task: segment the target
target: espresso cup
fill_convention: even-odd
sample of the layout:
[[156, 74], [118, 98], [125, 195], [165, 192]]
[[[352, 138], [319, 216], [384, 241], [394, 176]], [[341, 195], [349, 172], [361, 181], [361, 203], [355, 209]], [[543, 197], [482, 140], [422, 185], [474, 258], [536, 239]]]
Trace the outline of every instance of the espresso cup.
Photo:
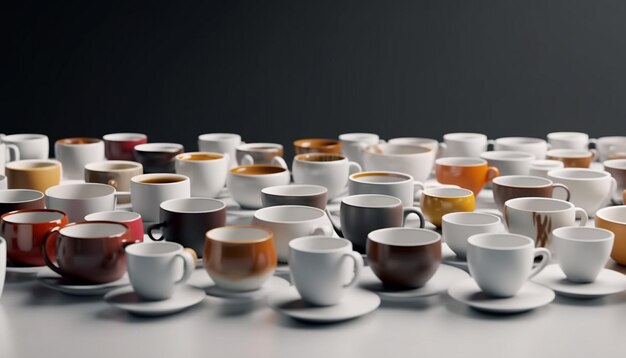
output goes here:
[[339, 140], [331, 139], [326, 139], [315, 138], [311, 139], [300, 139], [293, 142], [294, 150], [296, 154], [318, 153], [337, 154], [341, 154], [341, 144]]
[[287, 262], [289, 257], [289, 242], [298, 237], [316, 235], [331, 236], [333, 232], [333, 228], [328, 218], [323, 210], [316, 208], [305, 206], [284, 205], [286, 206], [274, 206], [260, 209], [255, 212], [253, 217], [252, 224], [256, 226], [265, 228], [273, 233], [277, 256], [279, 261], [283, 262]]
[[422, 191], [420, 202], [420, 207], [426, 219], [438, 228], [442, 226], [442, 217], [447, 214], [457, 212], [470, 212], [474, 211], [476, 202], [473, 192], [467, 189], [457, 188], [435, 187], [437, 188], [427, 188]]
[[626, 136], [609, 136], [596, 139], [598, 140], [593, 140], [596, 146], [596, 149], [598, 153], [598, 157], [601, 162], [611, 159], [626, 159]]
[[585, 149], [586, 150], [566, 149], [552, 149], [547, 152], [546, 158], [550, 160], [558, 160], [563, 162], [565, 168], [589, 168], [591, 162], [595, 159], [596, 155], [595, 150], [591, 150]]
[[137, 133], [111, 133], [103, 136], [105, 148], [105, 157], [109, 160], [134, 161], [134, 148], [138, 145], [147, 143], [148, 139], [145, 134]]
[[[72, 281], [100, 284], [110, 282], [120, 279], [126, 271], [126, 264], [124, 251], [125, 247], [133, 243], [130, 232], [124, 224], [105, 221], [91, 221], [89, 222], [78, 222], [69, 224], [59, 229], [55, 229], [46, 235], [41, 249], [47, 266], [59, 275]], [[56, 248], [57, 266], [47, 254], [52, 242], [56, 237]]]
[[506, 232], [501, 220], [498, 216], [486, 213], [466, 212], [457, 212], [447, 214], [442, 217], [442, 234], [446, 243], [455, 254], [461, 259], [466, 259], [467, 251], [467, 241], [469, 237], [476, 234], [489, 233], [497, 233]]
[[21, 160], [35, 159], [38, 160], [46, 160], [49, 156], [49, 140], [47, 136], [40, 134], [15, 134], [11, 135], [0, 135], [0, 142], [7, 144], [15, 145], [19, 151]]
[[535, 157], [531, 154], [523, 152], [505, 151], [490, 151], [488, 152], [481, 153], [480, 158], [486, 160], [489, 166], [498, 168], [500, 176], [515, 175], [529, 175], [531, 163], [532, 163]]
[[262, 207], [261, 190], [268, 187], [279, 185], [285, 185], [289, 184], [291, 178], [288, 170], [280, 166], [264, 165], [245, 165], [230, 169], [227, 178], [227, 187], [234, 200], [243, 208], [257, 209]]
[[432, 171], [433, 163], [435, 159], [435, 153], [430, 149], [424, 146], [400, 144], [378, 144], [366, 148], [363, 154], [364, 168], [367, 171], [388, 171], [399, 172], [411, 175], [417, 181], [423, 181], [427, 179]]
[[579, 216], [580, 220], [580, 226], [585, 226], [587, 222], [587, 214], [584, 209], [580, 208], [569, 202], [557, 199], [545, 198], [528, 197], [522, 198], [511, 199], [505, 202], [504, 216], [509, 232], [526, 236], [535, 240], [536, 247], [547, 247], [551, 245], [552, 231], [557, 228], [567, 226], [574, 226], [576, 223], [576, 217]]
[[[169, 298], [173, 295], [176, 285], [186, 282], [194, 271], [195, 267], [194, 259], [190, 253], [186, 251], [180, 244], [168, 242], [147, 242], [145, 243], [139, 243], [127, 246], [125, 250], [126, 262], [130, 282], [134, 290], [141, 299], [148, 300], [164, 300]], [[176, 277], [180, 275], [179, 264], [181, 260], [183, 264], [183, 272], [182, 277]]]
[[204, 197], [213, 198], [217, 196], [224, 187], [226, 183], [226, 178], [230, 162], [228, 155], [219, 153], [201, 152], [193, 152], [177, 155], [175, 161], [175, 172], [189, 177], [191, 188], [191, 196], [196, 197]]
[[274, 143], [250, 143], [248, 144], [242, 144], [236, 147], [236, 159], [240, 166], [247, 165], [276, 165], [287, 169], [287, 165], [282, 157], [284, 153], [282, 145]]
[[440, 143], [436, 139], [417, 137], [400, 137], [398, 138], [394, 138], [387, 141], [391, 144], [410, 145], [416, 145], [426, 147], [432, 150], [435, 156], [441, 155], [442, 149], [440, 152]]
[[19, 149], [16, 145], [10, 144], [5, 144], [0, 142], [0, 176], [5, 174], [5, 164], [11, 161], [15, 161], [20, 159]]
[[616, 159], [603, 162], [604, 170], [610, 173], [616, 182], [616, 190], [611, 194], [614, 201], [623, 203], [622, 199], [622, 195], [626, 187], [626, 159]]
[[564, 168], [564, 164], [562, 161], [554, 160], [535, 160], [531, 163], [529, 175], [539, 177], [548, 178], [548, 172], [551, 170]]
[[444, 141], [441, 145], [444, 157], [465, 157], [478, 158], [482, 152], [487, 151], [488, 140], [486, 135], [475, 133], [448, 133], [443, 136]]
[[160, 204], [166, 200], [190, 197], [190, 181], [187, 176], [176, 174], [163, 173], [159, 174], [145, 174], [136, 176], [131, 179], [131, 202], [133, 211], [139, 213], [146, 222], [157, 222], [159, 219]]
[[569, 202], [570, 192], [567, 186], [559, 183], [554, 183], [549, 179], [539, 177], [515, 175], [510, 176], [502, 176], [495, 178], [492, 182], [492, 188], [493, 196], [496, 206], [500, 212], [504, 212], [505, 206], [505, 202], [511, 199], [523, 197], [545, 197], [549, 198], [553, 197], [554, 188], [561, 188], [565, 193], [565, 200]]
[[348, 191], [349, 195], [366, 194], [377, 194], [393, 196], [399, 198], [402, 202], [403, 206], [408, 207], [413, 206], [417, 192], [424, 189], [424, 185], [420, 182], [414, 181], [413, 177], [408, 174], [398, 172], [380, 171], [370, 171], [368, 172], [363, 172], [350, 175], [348, 183]]
[[536, 160], [541, 160], [545, 158], [548, 149], [548, 145], [546, 141], [538, 138], [520, 137], [502, 137], [504, 138], [499, 138], [494, 141], [494, 150], [499, 151], [510, 151], [525, 152], [534, 155]]
[[217, 286], [229, 291], [250, 291], [260, 289], [263, 285], [273, 274], [277, 264], [275, 247], [272, 232], [265, 229], [253, 226], [225, 226], [210, 230], [206, 234], [203, 263], [205, 269]]
[[38, 191], [25, 189], [10, 189], [6, 190], [0, 190], [0, 215], [16, 210], [35, 209], [43, 209], [45, 205], [44, 193]]
[[580, 283], [589, 283], [594, 281], [607, 263], [614, 241], [614, 233], [606, 229], [587, 227], [562, 227], [556, 229], [552, 232], [553, 238], [553, 247], [556, 260], [565, 275], [569, 281]]
[[198, 136], [198, 147], [200, 152], [205, 152], [220, 153], [228, 156], [229, 160], [229, 169], [237, 165], [236, 147], [242, 144], [241, 136], [237, 134], [227, 133], [209, 133]]
[[405, 289], [412, 289], [422, 287], [430, 280], [437, 270], [440, 264], [442, 256], [441, 249], [441, 236], [432, 230], [409, 228], [387, 228], [373, 231], [369, 233], [367, 243], [367, 255], [368, 263], [374, 273], [385, 285]]
[[363, 152], [365, 148], [371, 145], [378, 144], [381, 140], [377, 134], [367, 133], [346, 133], [340, 135], [339, 139], [341, 143], [341, 154], [347, 157], [349, 161], [353, 161], [363, 166]]
[[86, 164], [90, 163], [103, 161], [105, 157], [104, 142], [97, 138], [90, 138], [76, 137], [57, 140], [55, 143], [55, 158], [61, 162], [63, 167], [63, 176], [67, 179], [77, 180], [84, 179], [84, 170]]
[[294, 205], [315, 207], [324, 210], [328, 200], [328, 191], [325, 187], [317, 185], [294, 185], [279, 185], [265, 188], [261, 190], [261, 195], [263, 207], [286, 205]]
[[317, 185], [327, 188], [328, 192], [328, 198], [333, 199], [339, 196], [345, 192], [348, 182], [348, 176], [362, 170], [361, 166], [355, 162], [351, 162], [344, 156], [337, 154], [312, 153], [310, 154], [300, 154], [295, 156], [292, 167], [294, 183], [298, 184]]
[[[206, 198], [192, 198], [173, 199], [162, 202], [160, 205], [159, 223], [149, 226], [147, 232], [150, 238], [155, 241], [164, 240], [176, 242], [186, 247], [191, 248], [198, 253], [202, 253], [204, 248], [204, 236], [206, 232], [214, 228], [226, 225], [226, 206], [222, 201]], [[161, 229], [161, 236], [156, 238], [154, 230]]]
[[[41, 208], [43, 209], [32, 209], [13, 211], [2, 215], [0, 225], [0, 236], [6, 238], [8, 258], [12, 265], [33, 266], [43, 266], [45, 263], [42, 253], [42, 247], [45, 236], [52, 230], [65, 226], [68, 222], [67, 216], [61, 211]], [[53, 249], [49, 249], [48, 254], [54, 261], [56, 258], [56, 254]]]
[[611, 253], [611, 258], [621, 265], [626, 265], [626, 205], [617, 206], [602, 208], [596, 213], [595, 220], [595, 226], [598, 228], [606, 229], [614, 233], [614, 241]]
[[72, 222], [83, 220], [86, 215], [97, 212], [115, 210], [116, 194], [115, 188], [106, 184], [92, 183], [79, 183], [75, 184], [63, 184], [51, 187], [45, 191], [46, 199], [46, 207], [50, 209], [54, 209], [62, 211], [67, 214], [69, 221]]
[[339, 303], [346, 290], [354, 286], [358, 281], [363, 268], [363, 260], [360, 254], [352, 250], [352, 244], [347, 240], [324, 236], [306, 236], [292, 240], [289, 244], [289, 267], [294, 286], [304, 301], [314, 306], [330, 306]]
[[327, 213], [335, 230], [339, 236], [346, 238], [352, 243], [357, 252], [365, 253], [368, 234], [372, 231], [379, 229], [393, 227], [400, 227], [404, 226], [406, 217], [410, 214], [415, 214], [419, 217], [421, 229], [425, 224], [424, 218], [417, 208], [409, 207], [403, 207], [401, 199], [387, 195], [369, 194], [362, 194], [348, 196], [342, 199], [340, 207], [340, 222], [335, 220], [327, 209]]
[[145, 144], [140, 144], [135, 146], [133, 150], [135, 160], [143, 165], [144, 171], [146, 173], [174, 173], [175, 169], [175, 157], [185, 151], [183, 145], [175, 143], [147, 143]]
[[130, 211], [116, 210], [118, 211], [106, 211], [98, 212], [86, 215], [84, 219], [86, 221], [109, 221], [121, 223], [128, 227], [132, 240], [136, 242], [142, 242], [144, 238], [144, 227], [142, 218], [140, 214]]
[[[528, 280], [543, 270], [552, 258], [550, 252], [544, 248], [535, 248], [533, 240], [525, 236], [505, 233], [486, 233], [473, 235], [468, 238], [468, 265], [470, 274], [484, 293], [491, 296], [504, 298], [514, 296]], [[533, 268], [533, 264], [537, 258], [541, 258], [538, 264]]]
[[[129, 194], [131, 186], [131, 178], [135, 176], [143, 174], [143, 168], [141, 164], [132, 161], [110, 160], [97, 162], [85, 165], [84, 172], [84, 178], [85, 182], [106, 184], [115, 188], [117, 192], [127, 194]], [[117, 201], [120, 203], [127, 203], [130, 201], [128, 197], [122, 197]]]
[[435, 165], [436, 178], [439, 183], [446, 184], [453, 184], [471, 190], [476, 197], [484, 186], [492, 181], [492, 179], [498, 176], [499, 172], [498, 168], [488, 166], [487, 160], [467, 157], [445, 157], [436, 160]]
[[60, 184], [62, 173], [62, 168], [61, 163], [55, 160], [21, 160], [12, 162], [6, 164], [5, 168], [9, 189], [30, 189], [43, 192], [50, 187]]
[[589, 146], [589, 138], [588, 134], [584, 133], [576, 132], [552, 132], [547, 135], [548, 141], [552, 149], [561, 149], [584, 150], [588, 150]]
[[556, 183], [560, 183], [567, 186], [571, 192], [570, 200], [573, 204], [584, 209], [590, 217], [594, 216], [596, 211], [608, 203], [617, 186], [616, 180], [610, 176], [612, 175], [605, 171], [580, 168], [565, 168], [548, 172], [548, 177]]

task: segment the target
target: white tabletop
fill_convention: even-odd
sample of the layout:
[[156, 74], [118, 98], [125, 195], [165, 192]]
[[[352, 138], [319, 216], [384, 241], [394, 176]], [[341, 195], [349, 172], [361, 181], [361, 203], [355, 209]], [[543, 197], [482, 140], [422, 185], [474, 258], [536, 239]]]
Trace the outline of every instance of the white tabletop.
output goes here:
[[[108, 305], [99, 297], [73, 297], [40, 286], [35, 279], [11, 274], [7, 278], [3, 295], [0, 299], [0, 358], [61, 357], [256, 357], [483, 357], [581, 357], [623, 353], [626, 348], [623, 329], [626, 318], [626, 292], [594, 300], [576, 300], [557, 296], [554, 302], [545, 307], [517, 315], [491, 315], [472, 310], [444, 295], [420, 299], [408, 304], [386, 303], [370, 315], [338, 324], [314, 325], [297, 322], [281, 316], [268, 307], [264, 301], [251, 302], [226, 300], [207, 296], [201, 304], [175, 315], [155, 318], [144, 318], [131, 315]], [[479, 197], [479, 209], [493, 211], [490, 191], [484, 190]], [[229, 222], [243, 223], [250, 219], [250, 214], [234, 211], [229, 216]], [[610, 262], [609, 267], [624, 271]], [[194, 275], [205, 275], [201, 269]]]

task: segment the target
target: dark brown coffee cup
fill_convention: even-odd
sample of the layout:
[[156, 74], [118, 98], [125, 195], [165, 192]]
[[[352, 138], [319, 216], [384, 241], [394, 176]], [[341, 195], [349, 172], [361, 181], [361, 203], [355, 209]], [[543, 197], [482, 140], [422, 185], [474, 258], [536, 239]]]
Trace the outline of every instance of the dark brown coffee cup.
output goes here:
[[500, 212], [504, 213], [505, 203], [508, 200], [523, 197], [541, 197], [552, 198], [553, 194], [554, 188], [560, 188], [564, 190], [566, 194], [566, 201], [569, 201], [570, 196], [570, 192], [567, 186], [559, 183], [554, 183], [550, 180], [545, 178], [532, 176], [511, 175], [494, 178], [492, 182], [492, 190], [495, 203]]
[[387, 228], [369, 232], [367, 243], [367, 256], [369, 265], [377, 277], [387, 286], [402, 288], [420, 288], [434, 275], [438, 268], [442, 258], [441, 249], [441, 236], [433, 230], [410, 228]]
[[[191, 248], [198, 253], [202, 253], [204, 249], [205, 239], [206, 232], [212, 229], [224, 226], [226, 222], [226, 205], [220, 200], [205, 198], [179, 198], [165, 201], [161, 203], [159, 212], [160, 222], [147, 228], [147, 233], [151, 239], [157, 241], [163, 240], [176, 242], [185, 247]], [[162, 235], [157, 238], [155, 230], [162, 229]]]
[[43, 193], [39, 191], [27, 189], [9, 189], [7, 190], [0, 190], [0, 215], [16, 210], [33, 209], [43, 209], [45, 206], [45, 197]]
[[135, 160], [143, 165], [144, 173], [175, 173], [175, 156], [184, 152], [184, 148], [181, 144], [173, 143], [148, 143], [135, 146], [133, 150]]

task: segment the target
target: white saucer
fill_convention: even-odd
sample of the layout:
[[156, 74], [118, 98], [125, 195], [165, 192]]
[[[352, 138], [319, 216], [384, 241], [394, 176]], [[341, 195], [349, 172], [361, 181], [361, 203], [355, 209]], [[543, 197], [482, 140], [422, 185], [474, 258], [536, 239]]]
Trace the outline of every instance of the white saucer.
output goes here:
[[413, 300], [417, 298], [435, 295], [445, 292], [450, 286], [459, 281], [469, 278], [469, 274], [460, 269], [446, 265], [440, 265], [438, 269], [431, 279], [426, 284], [420, 288], [402, 290], [385, 287], [378, 277], [374, 273], [370, 268], [365, 268], [359, 282], [359, 287], [373, 292], [380, 296], [383, 301], [392, 301], [401, 302]]
[[71, 295], [87, 296], [92, 295], [103, 295], [111, 290], [130, 284], [127, 273], [118, 280], [112, 282], [101, 284], [82, 284], [74, 283], [63, 278], [49, 269], [38, 272], [37, 279], [40, 284], [50, 289]]
[[555, 293], [551, 289], [532, 282], [526, 282], [515, 296], [508, 298], [497, 298], [484, 294], [473, 279], [469, 278], [454, 285], [448, 290], [448, 294], [454, 299], [475, 309], [482, 311], [496, 313], [515, 313], [527, 311], [547, 305], [555, 299]]
[[108, 293], [104, 296], [104, 300], [108, 303], [118, 308], [137, 315], [148, 316], [157, 316], [170, 314], [184, 310], [201, 302], [206, 296], [202, 290], [186, 285], [181, 285], [175, 289], [172, 297], [166, 300], [156, 301], [145, 301], [138, 297], [133, 290], [132, 286], [128, 285], [114, 290]]
[[17, 274], [22, 275], [36, 275], [47, 270], [47, 266], [8, 266], [7, 264], [6, 268], [6, 272], [9, 273]]
[[565, 275], [557, 264], [553, 264], [548, 266], [531, 280], [550, 288], [560, 295], [578, 298], [595, 298], [621, 292], [626, 290], [626, 275], [609, 269], [603, 269], [600, 273], [595, 281], [591, 283], [576, 283], [567, 280]]
[[450, 248], [446, 243], [442, 243], [442, 262], [448, 265], [450, 265], [464, 270], [468, 270], [468, 264], [466, 259], [462, 259], [457, 256]]
[[274, 292], [269, 296], [268, 301], [269, 306], [279, 313], [297, 320], [312, 322], [321, 322], [325, 323], [336, 322], [352, 319], [365, 315], [375, 310], [380, 304], [380, 300], [379, 296], [371, 292], [360, 289], [349, 289], [337, 305], [320, 307], [310, 305], [303, 301], [295, 287], [289, 287]]
[[242, 291], [242, 292], [226, 290], [217, 286], [207, 273], [203, 270], [196, 270], [187, 283], [189, 285], [205, 291], [207, 295], [223, 298], [231, 299], [254, 300], [260, 300], [266, 298], [271, 292], [285, 288], [290, 286], [289, 282], [282, 278], [275, 276], [271, 276], [267, 281], [260, 289], [252, 291]]

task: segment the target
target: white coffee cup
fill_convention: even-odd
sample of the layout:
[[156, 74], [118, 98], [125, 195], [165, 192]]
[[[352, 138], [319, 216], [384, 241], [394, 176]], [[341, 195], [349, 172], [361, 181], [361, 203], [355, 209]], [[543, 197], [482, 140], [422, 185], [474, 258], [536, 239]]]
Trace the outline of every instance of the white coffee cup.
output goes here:
[[442, 235], [445, 241], [453, 252], [461, 259], [465, 259], [467, 254], [467, 241], [470, 236], [483, 233], [497, 233], [506, 232], [501, 219], [497, 216], [488, 213], [466, 212], [456, 212], [447, 214], [442, 217]]
[[236, 160], [236, 147], [242, 144], [241, 136], [237, 134], [227, 133], [210, 133], [206, 134], [203, 134], [198, 137], [198, 147], [200, 152], [211, 152], [227, 154], [229, 159], [229, 168], [237, 165]]
[[547, 174], [550, 170], [564, 168], [564, 162], [557, 160], [535, 160], [531, 162], [530, 167], [529, 175], [541, 177], [545, 178], [549, 178]]
[[304, 301], [316, 306], [328, 306], [337, 304], [347, 289], [351, 288], [358, 282], [363, 266], [363, 260], [360, 254], [352, 250], [352, 244], [348, 240], [323, 236], [307, 236], [292, 240], [289, 244], [290, 249], [289, 258], [289, 264], [292, 281]]
[[414, 145], [388, 144], [378, 144], [366, 148], [363, 154], [364, 166], [365, 171], [391, 171], [405, 173], [410, 175], [417, 181], [425, 181], [431, 174], [435, 159], [435, 153], [427, 147]]
[[328, 192], [328, 198], [333, 199], [345, 193], [347, 187], [349, 175], [362, 171], [361, 167], [358, 163], [349, 161], [345, 156], [336, 154], [314, 153], [296, 155], [293, 161], [292, 168], [293, 179], [295, 184], [319, 185], [327, 188]]
[[5, 281], [6, 272], [7, 260], [7, 245], [6, 240], [2, 237], [0, 237], [0, 298], [1, 298]]
[[[529, 279], [539, 273], [549, 263], [551, 256], [549, 251], [544, 248], [535, 248], [533, 240], [525, 236], [505, 233], [486, 233], [473, 235], [468, 238], [468, 250], [467, 255], [470, 274], [485, 294], [496, 297], [513, 297]], [[541, 261], [533, 269], [533, 262], [536, 257], [541, 257]]]
[[609, 173], [605, 171], [582, 168], [565, 168], [553, 170], [548, 172], [548, 177], [554, 182], [566, 185], [569, 189], [571, 194], [570, 201], [575, 205], [584, 209], [590, 217], [595, 216], [596, 211], [607, 204], [617, 187], [617, 183], [613, 177]]
[[160, 204], [166, 200], [190, 197], [190, 181], [188, 177], [180, 174], [160, 173], [154, 174], [146, 174], [134, 176], [131, 180], [131, 202], [133, 211], [139, 213], [145, 222], [157, 222], [159, 218]]
[[[181, 284], [187, 281], [195, 269], [194, 259], [190, 253], [184, 250], [183, 246], [177, 243], [169, 242], [147, 242], [143, 243], [138, 243], [127, 246], [125, 250], [128, 275], [133, 289], [139, 297], [145, 300], [164, 300], [171, 297], [177, 284]], [[181, 277], [179, 261], [183, 262], [183, 272]]]
[[563, 149], [584, 150], [588, 150], [589, 146], [589, 138], [588, 134], [579, 132], [552, 132], [547, 135], [548, 141], [552, 149]]
[[84, 170], [86, 164], [94, 162], [100, 162], [105, 160], [105, 149], [103, 140], [96, 138], [68, 138], [55, 141], [55, 158], [61, 162], [63, 167], [63, 176], [67, 179], [80, 180], [85, 178]]
[[196, 197], [202, 197], [215, 198], [225, 186], [227, 174], [230, 164], [229, 154], [205, 152], [192, 152], [177, 155], [175, 159], [175, 170], [177, 174], [181, 174], [189, 177], [191, 188], [191, 196]]
[[16, 145], [12, 144], [8, 144], [0, 143], [0, 175], [5, 175], [5, 166], [7, 162], [13, 161], [20, 160], [20, 154], [19, 149]]
[[262, 207], [261, 190], [268, 187], [279, 185], [288, 185], [291, 179], [288, 169], [279, 166], [265, 165], [243, 165], [230, 169], [227, 175], [227, 187], [234, 200], [243, 208], [257, 209]]
[[498, 168], [500, 176], [515, 175], [528, 175], [530, 171], [530, 166], [534, 159], [534, 155], [525, 152], [505, 151], [488, 151], [480, 154], [481, 159], [487, 160], [489, 166]]
[[325, 212], [320, 209], [307, 206], [289, 205], [275, 206], [263, 208], [256, 211], [252, 220], [252, 225], [265, 228], [273, 232], [277, 256], [279, 261], [284, 262], [288, 262], [289, 258], [289, 242], [294, 239], [299, 237], [315, 235], [332, 236], [333, 232], [333, 227]]
[[410, 207], [414, 206], [415, 197], [420, 191], [424, 189], [424, 185], [420, 182], [416, 182], [411, 175], [399, 172], [381, 171], [371, 171], [352, 174], [349, 178], [348, 190], [348, 195], [367, 194], [377, 194], [393, 196], [401, 200], [404, 207]]
[[589, 283], [594, 281], [607, 263], [613, 246], [614, 238], [614, 233], [606, 229], [587, 227], [563, 227], [553, 230], [553, 249], [557, 262], [569, 281], [581, 283]]
[[401, 137], [397, 138], [394, 138], [387, 141], [391, 144], [411, 145], [415, 145], [424, 146], [431, 149], [434, 153], [436, 158], [441, 154], [440, 150], [440, 143], [435, 139], [430, 138], [414, 137]]
[[109, 185], [97, 183], [78, 183], [74, 184], [63, 184], [52, 186], [45, 191], [46, 208], [59, 210], [67, 214], [69, 222], [82, 221], [85, 216], [92, 213], [115, 210], [116, 196], [116, 192], [115, 188]]
[[276, 165], [287, 169], [288, 167], [284, 159], [282, 158], [284, 150], [282, 144], [272, 143], [250, 143], [246, 144], [241, 144], [236, 147], [236, 159], [240, 166], [245, 165]]
[[486, 135], [477, 133], [448, 133], [443, 136], [444, 141], [441, 145], [443, 152], [442, 157], [469, 157], [478, 158], [482, 152], [487, 151], [488, 140]]
[[0, 190], [7, 190], [8, 186], [7, 181], [7, 177], [4, 175], [0, 175]]
[[540, 138], [518, 137], [502, 137], [504, 138], [499, 138], [494, 141], [494, 150], [499, 151], [515, 151], [529, 153], [535, 156], [535, 159], [540, 160], [545, 159], [546, 153], [548, 149], [548, 145], [546, 141]]
[[367, 133], [346, 133], [340, 135], [339, 139], [341, 143], [341, 153], [350, 160], [358, 163], [363, 167], [363, 152], [368, 146], [380, 143], [381, 141], [377, 134]]
[[20, 154], [19, 155], [21, 160], [30, 159], [48, 159], [49, 153], [49, 141], [47, 136], [40, 134], [14, 134], [12, 135], [6, 135], [0, 136], [0, 142], [15, 145], [18, 149]]
[[591, 142], [595, 143], [598, 154], [599, 161], [603, 162], [609, 159], [626, 159], [626, 136], [610, 136], [606, 137], [601, 137], [597, 139], [592, 139]]

